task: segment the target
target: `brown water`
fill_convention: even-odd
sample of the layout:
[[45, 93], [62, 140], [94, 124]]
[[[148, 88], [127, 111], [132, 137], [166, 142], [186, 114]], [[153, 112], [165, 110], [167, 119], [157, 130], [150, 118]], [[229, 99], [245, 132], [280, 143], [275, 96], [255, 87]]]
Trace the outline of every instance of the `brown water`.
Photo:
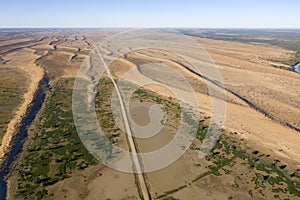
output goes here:
[[[190, 159], [185, 156], [183, 156], [172, 164], [160, 170], [153, 172], [147, 173], [148, 178], [151, 190], [151, 196], [155, 197], [156, 196], [161, 194], [166, 191], [182, 186], [185, 182], [189, 181], [191, 172], [190, 162], [185, 159]], [[167, 126], [165, 126], [155, 136], [148, 138], [135, 138], [138, 145], [139, 151], [144, 153], [154, 151], [160, 149], [166, 145], [172, 140], [176, 133], [176, 130]], [[140, 103], [134, 103], [131, 105], [130, 112], [131, 116], [134, 122], [141, 126], [145, 126], [150, 123], [149, 110], [153, 104], [149, 103], [142, 104]]]
[[[139, 149], [141, 153], [151, 152], [159, 149], [165, 146], [173, 139], [174, 135], [174, 134], [169, 131], [168, 128], [164, 127], [158, 133], [153, 136], [149, 138], [135, 138], [138, 143]], [[130, 112], [132, 120], [138, 125], [143, 127], [148, 125], [151, 121], [149, 114], [149, 111], [154, 104], [152, 103], [144, 103], [136, 102], [131, 105]]]

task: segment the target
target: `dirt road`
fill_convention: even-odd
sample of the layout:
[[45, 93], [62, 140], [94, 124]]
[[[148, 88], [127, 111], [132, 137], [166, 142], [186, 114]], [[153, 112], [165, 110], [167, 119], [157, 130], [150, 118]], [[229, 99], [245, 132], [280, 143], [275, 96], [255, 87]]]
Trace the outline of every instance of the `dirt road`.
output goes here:
[[[139, 190], [141, 191], [142, 195], [142, 199], [147, 200], [151, 199], [149, 190], [147, 186], [146, 181], [143, 174], [142, 165], [140, 160], [137, 155], [138, 151], [136, 146], [134, 142], [133, 135], [130, 127], [129, 124], [128, 116], [127, 116], [122, 96], [118, 87], [108, 67], [105, 64], [106, 71], [114, 86], [116, 91], [119, 102], [121, 106], [122, 115], [126, 131], [129, 144], [132, 154], [132, 160], [134, 164], [134, 171], [136, 171], [139, 185]], [[97, 55], [101, 58], [102, 62], [103, 60], [102, 56], [97, 46], [92, 43], [91, 42], [92, 46], [95, 48]]]

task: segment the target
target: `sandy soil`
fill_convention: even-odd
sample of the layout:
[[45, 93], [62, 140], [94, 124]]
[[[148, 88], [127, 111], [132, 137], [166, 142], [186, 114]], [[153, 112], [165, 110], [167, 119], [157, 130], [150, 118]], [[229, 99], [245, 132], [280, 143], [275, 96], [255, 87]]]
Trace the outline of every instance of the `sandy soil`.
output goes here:
[[114, 170], [107, 167], [100, 163], [99, 165], [86, 169], [82, 172], [78, 172], [71, 177], [56, 184], [47, 188], [49, 190], [49, 194], [54, 193], [54, 196], [46, 199], [69, 199], [76, 200], [85, 199], [89, 200], [104, 199], [131, 199], [139, 199], [139, 197], [135, 184], [133, 175], [119, 172]]
[[[251, 147], [261, 149], [267, 149], [271, 155], [285, 161], [295, 168], [299, 167], [300, 150], [299, 146], [300, 138], [298, 132], [286, 126], [287, 122], [296, 128], [300, 126], [299, 119], [295, 117], [299, 112], [299, 82], [298, 75], [288, 71], [275, 68], [270, 65], [274, 64], [269, 59], [284, 58], [289, 58], [293, 52], [274, 47], [262, 45], [254, 45], [210, 40], [206, 39], [196, 39], [205, 48], [216, 63], [223, 77], [227, 90], [227, 106], [225, 126], [228, 130], [238, 133], [238, 137], [247, 141]], [[201, 110], [208, 116], [210, 115], [211, 106], [210, 97], [207, 93], [204, 80], [182, 68], [179, 64], [171, 60], [176, 60], [180, 62], [185, 62], [180, 59], [163, 53], [158, 51], [146, 52], [135, 52], [128, 55], [124, 58], [120, 58], [112, 66], [111, 72], [119, 78], [130, 69], [133, 69], [147, 61], [153, 61], [165, 64], [181, 72], [191, 83], [196, 89]], [[180, 184], [188, 182], [193, 173], [201, 169], [190, 169], [194, 162], [197, 158], [196, 154], [192, 156], [188, 153], [171, 166], [163, 170], [149, 174], [149, 180], [151, 187], [151, 191], [153, 195], [158, 195], [172, 188], [180, 187]], [[175, 196], [179, 198], [186, 198], [197, 199], [200, 190], [201, 192], [210, 189], [205, 186], [205, 179], [204, 182], [191, 186], [191, 190], [182, 190]], [[219, 198], [224, 197], [225, 189], [229, 183], [232, 183], [232, 177], [228, 177], [228, 180], [211, 180], [207, 182], [222, 182], [223, 188], [211, 188], [211, 192], [206, 192], [203, 196], [214, 193], [214, 198]], [[173, 96], [167, 89], [154, 84], [146, 86], [146, 88], [163, 95], [168, 96]], [[230, 191], [226, 191], [226, 195], [233, 193], [236, 198], [246, 198], [244, 194]], [[132, 76], [136, 78], [139, 76], [144, 79], [150, 78], [141, 73], [136, 69]], [[177, 90], [181, 90], [174, 83], [168, 86]], [[255, 104], [255, 108], [251, 107], [245, 100]], [[215, 177], [207, 177], [207, 179], [215, 179]], [[199, 190], [193, 194], [194, 190]]]
[[[299, 86], [300, 82], [299, 75], [288, 71], [272, 67], [272, 59], [287, 59], [292, 56], [292, 52], [275, 47], [258, 44], [246, 44], [205, 39], [194, 38], [209, 54], [215, 62], [222, 75], [227, 89], [227, 104], [225, 128], [236, 133], [240, 139], [246, 139], [247, 143], [254, 148], [263, 149], [288, 163], [295, 168], [300, 167], [300, 138], [299, 134], [300, 122], [298, 116], [300, 112]], [[54, 193], [53, 199], [59, 198], [76, 199], [95, 199], [100, 196], [104, 198], [117, 199], [121, 196], [131, 199], [137, 199], [138, 196], [132, 175], [116, 172], [101, 165], [85, 170], [63, 181], [48, 188], [50, 193]], [[73, 34], [65, 40], [62, 34], [58, 34], [45, 43], [35, 47], [41, 51], [46, 50], [48, 51], [38, 63], [45, 68], [52, 78], [75, 75], [83, 60], [88, 54], [89, 46], [84, 40], [83, 34], [78, 34], [77, 40]], [[211, 97], [208, 95], [204, 80], [184, 69], [179, 63], [184, 63], [183, 59], [157, 51], [151, 52], [134, 52], [125, 58], [121, 58], [112, 65], [111, 71], [116, 77], [120, 77], [129, 69], [135, 68], [146, 60], [158, 61], [176, 69], [184, 75], [196, 89], [201, 111], [208, 117], [211, 113]], [[195, 174], [199, 174], [203, 168], [194, 167], [194, 163], [199, 163], [204, 167], [208, 164], [199, 160], [197, 153], [189, 151], [173, 165], [160, 171], [150, 174], [149, 179], [153, 195], [159, 195], [168, 190], [179, 187], [184, 183], [188, 183]], [[206, 198], [213, 195], [212, 199], [224, 198], [224, 192], [227, 196], [234, 193], [234, 198], [246, 199], [245, 194], [226, 190], [226, 186], [233, 184], [233, 178], [229, 176], [221, 180], [213, 176], [209, 176], [204, 179], [191, 185], [187, 188], [176, 193], [174, 197], [182, 199], [193, 199]], [[32, 76], [31, 86], [24, 99], [30, 100], [35, 89], [38, 81], [43, 76], [43, 71], [33, 63], [37, 57], [32, 51], [24, 50], [1, 57], [5, 60], [12, 60], [6, 64], [24, 69]], [[154, 84], [145, 87], [164, 96], [172, 96], [169, 90], [158, 85]], [[95, 41], [105, 39], [105, 36], [116, 32], [103, 33], [89, 32], [85, 34], [87, 38]], [[17, 116], [10, 124], [10, 131], [5, 140], [9, 143], [13, 129], [25, 112], [18, 111]], [[136, 69], [134, 73], [146, 79], [150, 78]], [[219, 182], [221, 186], [217, 188], [206, 185], [213, 182]], [[21, 108], [25, 109], [29, 102], [25, 101]], [[177, 90], [182, 90], [172, 83], [171, 87]], [[251, 102], [255, 107], [249, 105], [245, 100]], [[1, 146], [0, 150], [3, 154], [5, 148]], [[71, 59], [75, 54], [79, 55], [75, 58]]]
[[[294, 127], [299, 129], [300, 125], [300, 119], [296, 117], [295, 113], [299, 113], [299, 107], [300, 103], [299, 96], [300, 90], [298, 86], [299, 84], [299, 75], [295, 73], [271, 67], [272, 62], [267, 59], [273, 58], [277, 59], [281, 58], [283, 59], [289, 57], [291, 52], [274, 47], [266, 47], [262, 45], [250, 45], [218, 41], [205, 40], [199, 39], [199, 43], [204, 47], [215, 61], [220, 69], [228, 88], [249, 100], [266, 112], [275, 120], [282, 123], [288, 123]], [[220, 50], [225, 51], [230, 50], [234, 52], [231, 54], [219, 53]]]
[[[269, 63], [268, 58], [288, 58], [292, 52], [275, 47], [260, 45], [253, 45], [220, 41], [216, 41], [205, 39], [197, 39], [200, 44], [205, 47], [209, 54], [215, 61], [223, 77], [226, 88], [236, 93], [245, 99], [253, 103], [258, 109], [255, 109], [247, 104], [244, 100], [234, 95], [230, 92], [227, 92], [227, 108], [225, 126], [228, 130], [239, 133], [240, 137], [250, 141], [254, 141], [262, 146], [270, 149], [279, 156], [289, 158], [292, 162], [300, 167], [300, 150], [299, 145], [300, 139], [299, 132], [287, 126], [289, 124], [296, 128], [300, 127], [300, 121], [296, 116], [300, 113], [299, 88], [300, 81], [298, 75], [292, 72], [272, 67]], [[211, 99], [205, 90], [205, 87], [198, 87], [204, 82], [200, 78], [193, 75], [176, 64], [165, 60], [170, 59], [158, 52], [152, 53], [146, 52], [133, 53], [127, 56], [128, 60], [120, 59], [112, 65], [112, 71], [115, 75], [120, 77], [127, 71], [147, 61], [163, 62], [167, 65], [179, 69], [191, 82], [191, 84], [197, 88], [200, 107], [207, 115], [210, 115]], [[166, 96], [172, 95], [167, 90], [160, 86], [151, 85], [146, 88]], [[139, 74], [137, 69], [132, 76], [136, 78], [142, 76], [147, 79], [145, 75]], [[173, 86], [167, 85], [176, 90], [180, 89]], [[161, 76], [158, 72], [156, 76]], [[192, 81], [197, 79], [198, 82]]]
[[16, 112], [13, 118], [8, 125], [7, 131], [3, 138], [2, 143], [0, 147], [0, 162], [4, 157], [4, 156], [9, 149], [11, 140], [15, 133], [15, 129], [21, 121], [22, 117], [25, 115], [27, 107], [31, 102], [33, 98], [35, 92], [38, 86], [39, 81], [41, 80], [44, 74], [43, 69], [36, 65], [35, 62], [38, 56], [34, 54], [34, 51], [29, 49], [25, 49], [17, 53], [12, 53], [5, 57], [6, 59], [11, 60], [7, 66], [16, 68], [24, 70], [28, 74], [30, 78], [30, 84], [26, 92], [23, 96], [23, 102]]

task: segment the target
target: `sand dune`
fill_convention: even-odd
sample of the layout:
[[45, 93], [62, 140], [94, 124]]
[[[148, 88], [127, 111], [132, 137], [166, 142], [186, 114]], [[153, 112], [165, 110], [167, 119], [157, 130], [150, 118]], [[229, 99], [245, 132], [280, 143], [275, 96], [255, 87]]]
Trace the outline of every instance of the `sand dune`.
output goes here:
[[22, 117], [25, 115], [27, 108], [31, 102], [38, 86], [39, 81], [41, 80], [45, 72], [38, 66], [35, 63], [38, 58], [38, 56], [34, 54], [34, 50], [26, 49], [17, 53], [9, 54], [11, 55], [4, 57], [12, 61], [8, 64], [12, 67], [24, 70], [28, 74], [30, 78], [30, 84], [27, 91], [23, 97], [23, 103], [18, 109], [13, 118], [8, 125], [6, 134], [4, 135], [0, 149], [0, 162], [4, 160], [5, 155], [9, 150], [12, 139], [14, 137], [15, 131], [21, 121]]
[[[300, 141], [298, 127], [300, 126], [299, 119], [294, 117], [300, 112], [298, 95], [300, 92], [297, 86], [300, 84], [297, 74], [287, 71], [275, 68], [266, 63], [260, 62], [261, 57], [269, 57], [284, 56], [288, 57], [290, 52], [275, 47], [250, 45], [235, 43], [225, 43], [222, 41], [208, 41], [213, 43], [215, 47], [221, 50], [231, 48], [235, 50], [235, 54], [220, 57], [218, 50], [214, 50], [209, 44], [208, 53], [218, 62], [225, 63], [217, 66], [222, 72], [226, 84], [228, 101], [227, 106], [227, 116], [225, 124], [226, 128], [231, 131], [240, 133], [240, 137], [248, 140], [251, 144], [256, 143], [262, 147], [266, 147], [273, 151], [279, 157], [283, 156], [293, 163], [297, 163], [300, 168], [300, 149], [297, 145]], [[127, 55], [126, 59], [121, 58], [112, 65], [112, 71], [116, 76], [120, 77], [127, 71], [149, 61], [163, 63], [178, 70], [191, 81], [192, 85], [197, 88], [197, 85], [203, 83], [203, 79], [189, 72], [176, 63], [171, 61], [171, 57], [166, 56], [162, 59], [162, 53], [157, 52], [155, 56], [147, 51], [145, 52], [135, 52]], [[198, 97], [201, 107], [205, 111], [206, 115], [210, 115], [210, 108], [211, 104], [210, 99], [204, 88], [198, 90]], [[161, 87], [151, 85], [146, 88], [163, 95], [170, 96], [171, 94]], [[261, 56], [255, 59], [250, 61], [246, 59], [248, 54], [244, 55], [243, 51], [256, 52]], [[236, 66], [230, 67], [231, 61], [235, 62]], [[294, 83], [299, 82], [298, 84], [290, 85], [287, 83]], [[193, 78], [199, 81], [193, 83]], [[175, 86], [169, 85], [169, 87], [177, 88]], [[288, 125], [293, 123], [293, 127]], [[241, 45], [241, 54], [239, 49]], [[285, 77], [284, 81], [281, 76]], [[285, 80], [292, 79], [289, 81]]]

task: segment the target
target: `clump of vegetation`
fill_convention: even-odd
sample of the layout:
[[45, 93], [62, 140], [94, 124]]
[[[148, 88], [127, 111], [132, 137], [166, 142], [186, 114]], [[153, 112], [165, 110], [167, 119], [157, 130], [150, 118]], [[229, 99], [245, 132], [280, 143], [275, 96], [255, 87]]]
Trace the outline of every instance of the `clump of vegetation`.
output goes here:
[[[300, 177], [296, 178], [296, 173], [290, 174], [286, 165], [282, 164], [279, 160], [273, 160], [271, 156], [252, 149], [236, 138], [234, 134], [223, 131], [223, 133], [218, 140], [211, 153], [208, 154], [204, 157], [209, 164], [206, 168], [208, 170], [195, 177], [190, 183], [186, 184], [172, 190], [167, 191], [157, 197], [159, 199], [169, 196], [206, 177], [211, 175], [221, 177], [224, 175], [228, 175], [233, 176], [235, 183], [230, 187], [234, 190], [247, 193], [250, 198], [284, 199], [299, 198], [300, 196]], [[201, 119], [196, 137], [199, 141], [204, 141], [208, 128]], [[201, 150], [194, 145], [190, 146], [192, 150]]]
[[53, 89], [50, 93], [33, 128], [31, 128], [29, 133], [30, 137], [29, 144], [27, 144], [24, 153], [21, 157], [17, 169], [17, 196], [22, 198], [35, 197], [38, 199], [42, 199], [47, 193], [46, 186], [52, 185], [70, 176], [74, 170], [82, 170], [97, 163], [93, 156], [84, 148], [78, 136], [74, 125], [72, 111], [72, 95], [73, 79], [63, 79], [58, 81], [53, 85]]
[[[52, 89], [45, 101], [44, 105], [33, 126], [29, 132], [30, 138], [20, 159], [17, 168], [17, 187], [16, 196], [20, 198], [36, 197], [36, 199], [41, 199], [48, 195], [47, 186], [52, 185], [71, 176], [77, 170], [82, 170], [91, 166], [97, 164], [97, 160], [88, 152], [82, 143], [78, 135], [74, 124], [72, 110], [72, 96], [74, 79], [60, 79], [52, 85]], [[113, 87], [112, 82], [107, 78], [101, 78], [97, 90], [95, 108], [98, 119], [102, 129], [108, 138], [113, 142], [119, 134], [124, 134], [117, 125], [114, 119], [111, 107], [111, 102]], [[132, 99], [160, 103], [166, 108], [168, 113], [172, 110], [177, 112], [170, 115], [169, 121], [176, 121], [176, 115], [180, 114], [179, 107], [177, 103], [170, 99], [163, 98], [152, 92], [140, 88], [134, 94]]]
[[[214, 148], [212, 153], [206, 156], [206, 159], [214, 164], [208, 167], [209, 170], [205, 175], [213, 174], [217, 176], [222, 176], [220, 169], [224, 169], [226, 175], [233, 173], [223, 168], [227, 166], [231, 168], [238, 168], [239, 163], [240, 163], [248, 167], [248, 172], [253, 175], [251, 181], [254, 186], [254, 191], [248, 192], [251, 197], [255, 194], [260, 195], [266, 199], [265, 191], [269, 190], [270, 192], [275, 193], [278, 198], [285, 198], [287, 195], [295, 197], [300, 197], [300, 179], [293, 179], [288, 172], [275, 161], [275, 162], [270, 161], [269, 156], [262, 154], [258, 151], [254, 151], [242, 144], [230, 134], [228, 133], [222, 135]], [[200, 132], [200, 137], [204, 134]], [[202, 174], [201, 178], [205, 177]], [[241, 162], [237, 162], [238, 159]], [[242, 177], [245, 174], [241, 174]], [[240, 186], [237, 183], [236, 186]], [[199, 180], [200, 178], [196, 179]]]
[[[82, 170], [98, 162], [83, 146], [74, 126], [72, 111], [72, 99], [73, 79], [62, 79], [53, 84], [52, 92], [50, 92], [34, 126], [30, 131], [31, 137], [17, 167], [17, 196], [21, 198], [35, 197], [40, 200], [49, 194], [45, 188], [71, 176], [74, 171], [78, 170]], [[193, 179], [191, 183], [186, 184], [162, 194], [157, 198], [164, 198], [185, 188], [190, 184], [210, 175], [218, 176], [231, 175], [235, 177], [235, 184], [231, 187], [236, 190], [241, 190], [244, 184], [244, 187], [253, 186], [246, 190], [250, 197], [253, 198], [260, 196], [264, 198], [275, 198], [282, 199], [290, 197], [300, 197], [300, 183], [296, 176], [291, 177], [283, 163], [272, 162], [270, 156], [263, 155], [258, 151], [248, 148], [235, 138], [233, 134], [225, 133], [220, 136], [211, 154], [206, 155], [205, 159], [210, 163], [206, 171]], [[102, 78], [98, 87], [98, 92], [96, 96], [96, 112], [100, 124], [109, 139], [113, 141], [116, 134], [124, 134], [116, 124], [114, 120], [110, 105], [113, 86], [110, 80], [106, 78]], [[161, 104], [169, 116], [166, 122], [175, 126], [180, 119], [181, 112], [179, 104], [174, 99], [162, 97], [153, 92], [140, 88], [133, 94], [132, 99], [138, 101], [146, 101]], [[208, 126], [205, 125], [205, 121], [201, 119], [196, 136], [200, 141], [204, 140], [207, 132]], [[192, 123], [191, 113], [184, 113], [186, 124]], [[235, 174], [235, 168], [246, 167], [247, 170], [238, 175]], [[246, 184], [240, 181], [247, 171], [251, 178], [245, 177], [250, 182]], [[271, 197], [265, 195], [264, 191], [268, 191], [275, 195]], [[199, 150], [199, 148], [192, 146], [192, 150]]]

